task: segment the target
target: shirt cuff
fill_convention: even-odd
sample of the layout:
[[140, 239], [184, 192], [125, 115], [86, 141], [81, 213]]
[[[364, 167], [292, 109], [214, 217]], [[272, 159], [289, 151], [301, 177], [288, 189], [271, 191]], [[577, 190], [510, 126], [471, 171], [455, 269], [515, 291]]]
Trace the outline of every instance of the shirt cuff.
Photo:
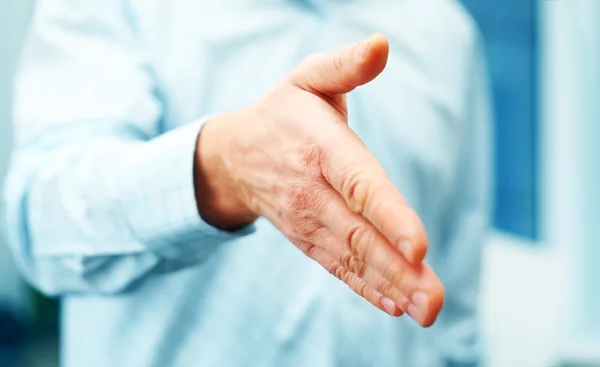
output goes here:
[[198, 213], [195, 193], [193, 169], [198, 135], [201, 129], [208, 119], [202, 119], [168, 132], [148, 142], [144, 143], [134, 168], [127, 173], [128, 177], [124, 182], [130, 186], [131, 192], [135, 189], [136, 195], [128, 200], [124, 208], [131, 231], [137, 239], [167, 258], [176, 258], [182, 256], [193, 256], [189, 253], [180, 254], [182, 250], [189, 251], [192, 242], [202, 253], [218, 244], [236, 239], [254, 232], [255, 228], [251, 225], [231, 232], [218, 229], [205, 222]]

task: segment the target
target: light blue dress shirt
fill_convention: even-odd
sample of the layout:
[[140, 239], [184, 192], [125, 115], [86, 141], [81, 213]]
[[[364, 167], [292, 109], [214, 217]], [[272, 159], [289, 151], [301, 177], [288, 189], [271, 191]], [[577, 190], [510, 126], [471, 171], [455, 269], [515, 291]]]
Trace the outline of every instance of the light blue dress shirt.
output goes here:
[[[15, 109], [16, 146], [5, 193], [10, 241], [24, 274], [41, 292], [62, 298], [62, 363], [66, 366], [282, 366], [473, 366], [481, 360], [477, 316], [481, 248], [488, 220], [490, 173], [490, 131], [479, 39], [471, 20], [455, 2], [447, 0], [128, 0], [41, 0], [38, 4], [16, 82]], [[348, 95], [350, 124], [385, 167], [390, 177], [423, 219], [431, 240], [428, 259], [446, 286], [447, 301], [435, 327], [423, 331], [407, 317], [395, 319], [374, 308], [296, 249], [265, 219], [235, 233], [225, 233], [203, 222], [196, 211], [192, 172], [196, 138], [207, 116], [230, 111], [254, 103], [309, 53], [332, 50], [380, 30], [390, 38], [391, 52], [387, 69], [376, 81]]]

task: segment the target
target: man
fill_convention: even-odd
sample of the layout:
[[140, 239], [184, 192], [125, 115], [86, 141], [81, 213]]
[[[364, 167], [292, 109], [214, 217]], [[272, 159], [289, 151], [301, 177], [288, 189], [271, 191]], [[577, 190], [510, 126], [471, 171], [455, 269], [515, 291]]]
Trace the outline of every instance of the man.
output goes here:
[[[17, 80], [16, 103], [17, 146], [7, 189], [11, 241], [28, 279], [46, 294], [63, 296], [63, 360], [67, 366], [468, 366], [479, 363], [475, 316], [480, 250], [487, 214], [487, 123], [479, 53], [472, 25], [455, 3], [440, 0], [380, 1], [285, 1], [47, 0], [39, 2]], [[421, 329], [434, 323], [444, 300], [443, 281], [447, 300], [435, 328], [428, 332]], [[321, 268], [327, 269], [375, 307], [365, 302]], [[423, 260], [429, 245], [428, 260], [443, 282]]]

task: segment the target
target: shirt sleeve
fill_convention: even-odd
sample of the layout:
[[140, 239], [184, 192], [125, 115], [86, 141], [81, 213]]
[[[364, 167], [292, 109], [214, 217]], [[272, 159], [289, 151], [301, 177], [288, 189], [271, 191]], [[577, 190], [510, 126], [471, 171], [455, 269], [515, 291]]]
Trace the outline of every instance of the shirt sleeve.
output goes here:
[[490, 222], [493, 167], [492, 155], [493, 147], [492, 139], [490, 105], [486, 72], [481, 47], [481, 43], [478, 39], [472, 49], [473, 53], [465, 101], [466, 121], [462, 134], [460, 159], [457, 172], [458, 178], [450, 205], [446, 224], [445, 243], [436, 261], [435, 268], [446, 288], [446, 298], [443, 310], [435, 326], [438, 330], [437, 342], [448, 367], [473, 367], [482, 365], [482, 345], [479, 318], [479, 292], [483, 246], [489, 227]]
[[9, 239], [18, 261], [28, 279], [48, 295], [85, 292], [104, 293], [121, 292], [151, 276], [198, 264], [224, 243], [253, 232], [252, 226], [233, 232], [221, 231], [204, 222], [197, 212], [193, 178], [193, 167], [197, 137], [205, 119], [199, 119], [169, 132], [162, 131], [162, 106], [150, 64], [137, 34], [131, 12], [121, 0], [39, 0], [24, 50], [15, 86], [15, 148], [5, 191]]

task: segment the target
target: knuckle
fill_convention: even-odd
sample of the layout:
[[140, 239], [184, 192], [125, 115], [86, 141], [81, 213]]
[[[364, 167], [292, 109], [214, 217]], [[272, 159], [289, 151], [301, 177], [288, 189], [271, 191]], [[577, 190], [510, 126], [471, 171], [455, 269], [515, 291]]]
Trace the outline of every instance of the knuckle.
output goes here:
[[341, 260], [341, 264], [347, 269], [349, 269], [349, 265], [353, 256], [351, 253], [347, 252], [346, 252], [342, 255]]
[[321, 228], [319, 225], [315, 224], [311, 224], [307, 226], [305, 230], [302, 234], [307, 238], [311, 240], [314, 240], [318, 238], [321, 232]]
[[363, 234], [360, 226], [353, 226], [348, 229], [347, 235], [346, 242], [349, 248], [353, 250], [357, 248], [357, 244], [361, 242]]
[[342, 266], [340, 265], [339, 265], [335, 267], [333, 272], [332, 273], [334, 276], [343, 281], [346, 282], [348, 275], [348, 270]]
[[350, 228], [347, 235], [346, 241], [354, 256], [364, 259], [372, 245], [372, 241], [369, 239], [368, 230], [363, 226], [355, 225]]
[[290, 81], [295, 85], [303, 89], [308, 90], [312, 89], [311, 86], [310, 75], [309, 71], [313, 68], [320, 63], [324, 56], [324, 54], [320, 53], [313, 53], [304, 58], [293, 71], [290, 76]]
[[363, 212], [370, 195], [370, 186], [368, 185], [366, 180], [362, 179], [358, 173], [347, 173], [343, 178], [341, 188], [342, 186], [342, 194], [346, 202], [351, 210], [356, 213], [361, 213]]
[[299, 218], [293, 222], [292, 230], [294, 234], [299, 236], [305, 240], [312, 240], [319, 236], [318, 235], [320, 230], [320, 226], [315, 223], [313, 223], [310, 219], [306, 218]]
[[297, 230], [298, 224], [296, 224], [296, 222], [289, 221], [287, 221], [282, 223], [278, 226], [281, 232], [288, 238], [292, 241], [305, 241], [305, 238], [298, 233]]
[[365, 298], [367, 291], [366, 293], [368, 286], [363, 282], [357, 282], [357, 284], [353, 286], [353, 289], [355, 289], [355, 292], [362, 297]]
[[350, 270], [360, 278], [363, 278], [365, 274], [366, 270], [366, 263], [358, 258], [354, 256], [351, 259], [350, 266]]
[[315, 254], [316, 246], [313, 244], [309, 244], [309, 245], [303, 248], [302, 249], [305, 255], [314, 260], [315, 260]]
[[348, 252], [342, 256], [342, 265], [352, 273], [358, 277], [363, 279], [366, 270], [366, 266], [365, 262], [359, 259], [359, 258]]

